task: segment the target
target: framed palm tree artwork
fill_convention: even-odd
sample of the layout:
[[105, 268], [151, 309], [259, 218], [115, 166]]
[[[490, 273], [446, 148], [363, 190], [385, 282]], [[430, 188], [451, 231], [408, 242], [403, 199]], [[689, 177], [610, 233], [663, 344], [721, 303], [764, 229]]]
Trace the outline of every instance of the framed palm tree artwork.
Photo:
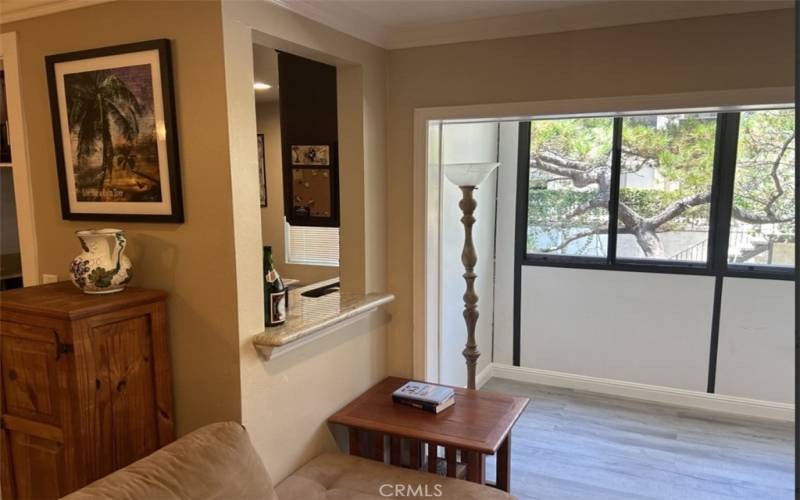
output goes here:
[[183, 222], [183, 213], [172, 72], [169, 40], [163, 39], [47, 56], [46, 62], [63, 219], [165, 222]]

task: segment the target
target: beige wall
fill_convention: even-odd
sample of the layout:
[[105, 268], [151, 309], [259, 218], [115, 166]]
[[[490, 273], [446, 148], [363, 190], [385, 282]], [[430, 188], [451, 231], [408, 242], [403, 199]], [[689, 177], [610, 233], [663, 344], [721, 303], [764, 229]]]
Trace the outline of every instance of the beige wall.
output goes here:
[[337, 451], [337, 443], [333, 434], [342, 431], [326, 424], [327, 418], [386, 376], [385, 349], [385, 319], [382, 312], [377, 312], [328, 336], [269, 361], [263, 361], [248, 342], [243, 343], [241, 357], [243, 400], [243, 422], [273, 481], [279, 482], [312, 458], [325, 451]]
[[222, 2], [228, 101], [229, 136], [234, 209], [237, 214], [235, 234], [237, 262], [243, 263], [237, 277], [240, 299], [238, 304], [243, 422], [275, 482], [280, 480], [319, 452], [335, 447], [326, 419], [343, 405], [381, 379], [386, 374], [385, 316], [377, 311], [319, 341], [301, 347], [277, 359], [265, 361], [257, 355], [251, 343], [252, 335], [263, 329], [263, 312], [260, 308], [261, 282], [246, 269], [260, 262], [261, 215], [258, 206], [256, 152], [252, 141], [239, 140], [253, 135], [257, 129], [252, 84], [252, 41], [337, 66], [341, 197], [341, 275], [343, 287], [352, 291], [380, 290], [385, 282], [385, 200], [384, 167], [385, 51], [264, 2]]
[[286, 263], [284, 220], [283, 182], [279, 105], [276, 101], [256, 104], [256, 116], [258, 133], [264, 134], [265, 140], [265, 155], [268, 196], [268, 206], [261, 209], [261, 223], [263, 244], [272, 246], [273, 253], [276, 265], [281, 276], [300, 280], [301, 284], [313, 283], [338, 276], [339, 267], [290, 264]]
[[[89, 227], [121, 227], [130, 239], [129, 254], [134, 264], [134, 285], [168, 290], [176, 425], [180, 434], [216, 420], [241, 419], [238, 336], [236, 330], [236, 299], [233, 276], [232, 220], [220, 6], [218, 2], [162, 2], [114, 2], [0, 26], [0, 31], [17, 31], [23, 91], [23, 110], [27, 124], [40, 267], [42, 273], [54, 273], [65, 280], [70, 259], [81, 252], [73, 231]], [[180, 224], [120, 223], [112, 222], [68, 222], [61, 219], [53, 138], [44, 61], [46, 55], [159, 38], [172, 39], [178, 134], [186, 223]]]
[[649, 95], [728, 89], [793, 86], [793, 10], [783, 10], [665, 22], [391, 51], [388, 64], [387, 145], [388, 176], [392, 184], [388, 191], [387, 243], [388, 255], [388, 287], [398, 298], [390, 307], [392, 316], [387, 347], [389, 374], [404, 375], [412, 374], [412, 288], [413, 116], [415, 108], [619, 96]]

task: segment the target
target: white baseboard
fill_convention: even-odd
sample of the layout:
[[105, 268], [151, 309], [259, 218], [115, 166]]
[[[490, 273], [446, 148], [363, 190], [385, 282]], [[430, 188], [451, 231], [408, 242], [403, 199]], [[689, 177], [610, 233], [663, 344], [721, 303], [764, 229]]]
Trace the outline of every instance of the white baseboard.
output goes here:
[[[478, 380], [487, 372], [494, 377], [543, 385], [574, 389], [647, 401], [745, 416], [790, 422], [795, 420], [795, 404], [763, 401], [724, 395], [712, 394], [680, 389], [578, 375], [573, 374], [494, 363], [480, 373]], [[478, 387], [484, 384], [475, 381]]]
[[493, 374], [493, 365], [494, 364], [490, 363], [476, 375], [476, 388], [479, 389], [490, 379], [492, 378]]

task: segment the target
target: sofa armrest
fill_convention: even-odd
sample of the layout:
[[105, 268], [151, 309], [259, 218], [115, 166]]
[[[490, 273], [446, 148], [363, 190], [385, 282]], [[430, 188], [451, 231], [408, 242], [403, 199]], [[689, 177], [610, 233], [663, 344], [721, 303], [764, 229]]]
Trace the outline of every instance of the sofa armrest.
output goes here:
[[98, 480], [64, 498], [68, 500], [139, 500], [143, 499], [154, 500], [202, 499], [215, 500], [243, 499], [250, 500], [277, 500], [270, 478], [242, 426], [234, 422], [224, 422], [209, 425], [184, 436], [148, 456]]

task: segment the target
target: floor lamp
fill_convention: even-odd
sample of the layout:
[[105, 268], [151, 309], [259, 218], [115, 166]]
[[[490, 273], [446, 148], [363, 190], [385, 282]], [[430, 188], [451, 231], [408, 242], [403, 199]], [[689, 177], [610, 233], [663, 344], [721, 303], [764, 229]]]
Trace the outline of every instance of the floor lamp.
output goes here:
[[466, 282], [466, 290], [463, 297], [464, 303], [464, 310], [463, 314], [467, 329], [467, 340], [465, 348], [462, 352], [466, 360], [467, 372], [467, 389], [476, 389], [476, 369], [477, 361], [480, 355], [475, 338], [475, 329], [479, 314], [477, 305], [478, 297], [474, 289], [474, 282], [477, 276], [474, 270], [477, 260], [477, 256], [472, 237], [472, 228], [476, 220], [473, 214], [478, 204], [472, 195], [474, 191], [500, 163], [474, 163], [448, 164], [444, 165], [444, 174], [448, 180], [460, 188], [462, 192], [462, 198], [458, 204], [463, 214], [461, 220], [465, 230], [465, 239], [461, 259], [465, 269], [463, 276]]

